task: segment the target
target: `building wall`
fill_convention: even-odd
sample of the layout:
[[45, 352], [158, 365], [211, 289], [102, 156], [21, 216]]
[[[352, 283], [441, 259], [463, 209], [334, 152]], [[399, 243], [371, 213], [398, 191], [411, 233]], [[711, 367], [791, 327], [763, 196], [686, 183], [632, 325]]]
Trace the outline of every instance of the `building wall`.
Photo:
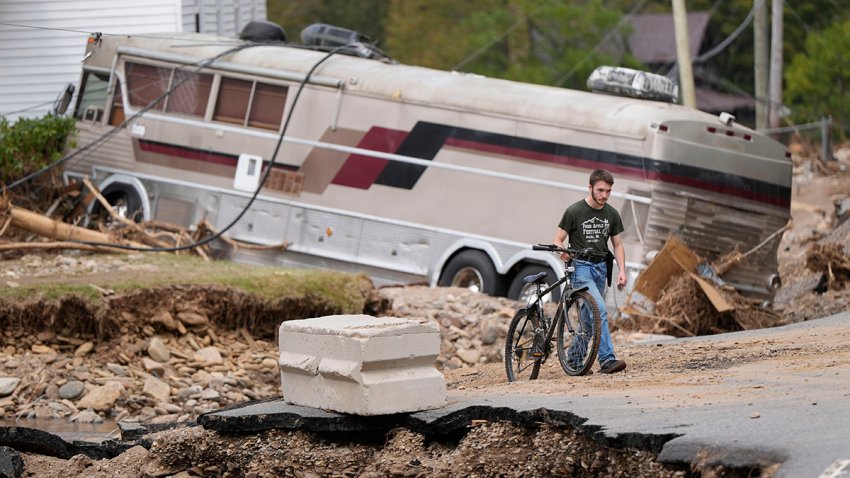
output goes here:
[[0, 0], [0, 115], [13, 121], [19, 117], [40, 117], [51, 111], [53, 103], [68, 82], [77, 85], [80, 74], [80, 62], [84, 54], [86, 39], [91, 32], [116, 35], [154, 33], [182, 31], [196, 31], [196, 25], [200, 25], [203, 32], [235, 36], [249, 20], [266, 20], [266, 0]]

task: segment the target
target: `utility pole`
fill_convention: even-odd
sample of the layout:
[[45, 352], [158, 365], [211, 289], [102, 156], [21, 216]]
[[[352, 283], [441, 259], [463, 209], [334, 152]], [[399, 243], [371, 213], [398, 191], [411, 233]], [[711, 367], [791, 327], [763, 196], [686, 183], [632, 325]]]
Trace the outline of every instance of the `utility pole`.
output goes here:
[[768, 84], [769, 63], [768, 62], [768, 24], [766, 0], [754, 0], [754, 64], [755, 92], [756, 102], [755, 101], [756, 130], [762, 130], [767, 127], [767, 107], [769, 103]]
[[772, 17], [771, 40], [770, 73], [770, 85], [768, 123], [770, 128], [778, 128], [780, 125], [780, 116], [782, 105], [783, 75], [783, 0], [772, 0], [771, 13]]
[[696, 100], [692, 64], [690, 53], [688, 34], [687, 13], [684, 0], [672, 0], [674, 25], [677, 54], [677, 62], [679, 67], [680, 81], [680, 88], [682, 103], [685, 106], [696, 108]]

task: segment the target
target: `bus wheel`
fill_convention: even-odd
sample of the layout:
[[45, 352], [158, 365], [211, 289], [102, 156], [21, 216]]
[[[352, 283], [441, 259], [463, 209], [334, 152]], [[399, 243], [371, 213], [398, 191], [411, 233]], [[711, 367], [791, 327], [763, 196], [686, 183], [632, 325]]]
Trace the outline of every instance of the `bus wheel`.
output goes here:
[[[551, 284], [558, 280], [558, 276], [548, 267], [543, 265], [531, 264], [523, 267], [514, 277], [509, 286], [507, 296], [510, 299], [526, 302], [531, 295], [536, 291], [536, 286], [523, 282], [523, 278], [530, 275], [534, 275], [540, 272], [547, 272], [546, 283]], [[544, 302], [557, 301], [560, 297], [560, 289], [556, 289], [544, 298]]]
[[[112, 207], [113, 212], [118, 216], [137, 222], [143, 221], [143, 208], [141, 199], [135, 189], [116, 183], [107, 186], [101, 193], [101, 194]], [[105, 210], [99, 201], [94, 201], [91, 213], [91, 221], [96, 221], [101, 220], [108, 224], [113, 221], [111, 215]]]
[[466, 288], [475, 292], [481, 292], [493, 296], [503, 294], [501, 280], [495, 268], [487, 255], [482, 252], [474, 250], [467, 250], [458, 254], [450, 260], [444, 269], [439, 281], [439, 285]]

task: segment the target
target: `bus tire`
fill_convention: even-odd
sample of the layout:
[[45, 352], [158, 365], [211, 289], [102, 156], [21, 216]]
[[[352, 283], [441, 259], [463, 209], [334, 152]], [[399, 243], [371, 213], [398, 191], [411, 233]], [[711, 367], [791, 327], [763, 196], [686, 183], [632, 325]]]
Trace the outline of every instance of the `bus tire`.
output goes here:
[[[558, 277], [550, 267], [538, 264], [528, 264], [521, 269], [512, 279], [507, 294], [507, 298], [514, 300], [520, 300], [525, 301], [530, 293], [536, 292], [536, 287], [532, 284], [526, 284], [523, 280], [524, 277], [537, 274], [540, 272], [547, 272], [546, 283], [551, 284], [557, 281]], [[556, 301], [560, 299], [561, 292], [559, 288], [551, 292], [551, 301]]]
[[504, 293], [502, 281], [494, 266], [486, 254], [477, 250], [466, 250], [453, 257], [447, 264], [442, 273], [438, 285], [448, 287], [461, 287], [480, 292], [493, 296], [498, 296]]
[[[137, 191], [131, 186], [120, 183], [112, 183], [102, 190], [101, 194], [112, 207], [118, 215], [137, 222], [144, 220], [144, 213], [142, 201]], [[96, 220], [97, 218], [109, 222], [111, 219], [110, 215], [106, 212], [100, 202], [96, 201], [93, 205], [91, 213], [91, 217]]]

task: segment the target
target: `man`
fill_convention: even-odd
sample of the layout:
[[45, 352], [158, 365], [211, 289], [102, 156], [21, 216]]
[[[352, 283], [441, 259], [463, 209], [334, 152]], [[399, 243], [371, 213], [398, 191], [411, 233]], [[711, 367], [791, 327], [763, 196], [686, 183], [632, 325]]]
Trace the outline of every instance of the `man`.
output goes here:
[[[624, 229], [619, 213], [607, 203], [611, 193], [614, 182], [612, 174], [606, 170], [596, 170], [591, 173], [589, 180], [589, 195], [566, 209], [556, 231], [554, 243], [562, 248], [568, 238], [572, 249], [583, 249], [588, 247], [601, 252], [608, 252], [607, 242], [610, 237], [614, 249], [614, 257], [618, 265], [617, 286], [622, 289], [626, 284], [624, 246], [620, 235]], [[601, 329], [598, 359], [602, 373], [615, 373], [626, 369], [625, 361], [616, 359], [608, 326], [608, 316], [603, 299], [606, 281], [610, 287], [610, 273], [611, 261], [590, 262], [582, 260], [575, 260], [574, 287], [586, 287], [600, 307]], [[561, 259], [565, 261], [571, 259], [567, 253], [561, 253]]]

